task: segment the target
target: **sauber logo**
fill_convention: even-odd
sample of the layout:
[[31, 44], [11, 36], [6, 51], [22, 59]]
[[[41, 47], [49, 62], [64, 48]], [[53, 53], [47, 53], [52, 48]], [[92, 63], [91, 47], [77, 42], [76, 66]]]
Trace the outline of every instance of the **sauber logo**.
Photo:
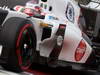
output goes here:
[[68, 3], [67, 9], [65, 14], [66, 14], [67, 19], [72, 22], [74, 23], [74, 20], [75, 16], [74, 18], [75, 14], [74, 9], [71, 3]]

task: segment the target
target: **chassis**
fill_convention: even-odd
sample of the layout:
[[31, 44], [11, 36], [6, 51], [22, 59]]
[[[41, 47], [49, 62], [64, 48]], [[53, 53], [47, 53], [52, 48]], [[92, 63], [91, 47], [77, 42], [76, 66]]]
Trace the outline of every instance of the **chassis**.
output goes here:
[[89, 0], [85, 0], [80, 2], [80, 0], [77, 3], [77, 0], [39, 0], [37, 4], [26, 4], [29, 5], [24, 7], [22, 6], [16, 6], [13, 10], [5, 8], [6, 9], [2, 8], [0, 10], [0, 63], [5, 69], [17, 72], [21, 72], [30, 68], [31, 65], [35, 63], [43, 64], [47, 65], [51, 67], [69, 67], [73, 69], [82, 70], [92, 70], [99, 71], [100, 67], [100, 50], [99, 52], [100, 46], [100, 35], [99, 16], [98, 12], [100, 9], [98, 5], [98, 8], [89, 7], [89, 5], [95, 4], [96, 5], [100, 3], [94, 1], [90, 1], [86, 3], [83, 2]]

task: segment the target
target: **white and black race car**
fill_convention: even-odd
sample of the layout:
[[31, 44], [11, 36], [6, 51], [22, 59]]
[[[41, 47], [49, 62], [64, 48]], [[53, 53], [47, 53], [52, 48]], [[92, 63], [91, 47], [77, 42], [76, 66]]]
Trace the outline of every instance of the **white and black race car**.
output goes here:
[[[26, 3], [26, 6], [21, 6], [19, 5], [14, 7], [14, 9], [7, 9], [6, 7], [0, 8], [0, 63], [2, 67], [8, 70], [19, 72], [29, 69], [30, 66], [34, 63], [36, 63], [48, 65], [51, 67], [71, 67], [72, 69], [83, 70], [92, 70], [99, 71], [100, 67], [100, 38], [99, 13], [98, 13], [100, 9], [99, 6], [99, 0], [95, 2], [94, 0], [44, 0], [33, 0]], [[92, 5], [98, 5], [98, 8], [90, 8], [89, 3], [92, 7]]]

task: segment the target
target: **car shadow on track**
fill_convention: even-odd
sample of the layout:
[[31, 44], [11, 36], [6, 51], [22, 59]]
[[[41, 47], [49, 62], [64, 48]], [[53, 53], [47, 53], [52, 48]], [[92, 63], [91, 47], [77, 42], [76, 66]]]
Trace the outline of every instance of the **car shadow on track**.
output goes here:
[[78, 71], [70, 69], [64, 68], [58, 67], [60, 68], [51, 68], [46, 66], [40, 65], [39, 65], [36, 64], [32, 66], [30, 70], [27, 70], [30, 72], [34, 74], [35, 75], [100, 75], [100, 73], [90, 72]]

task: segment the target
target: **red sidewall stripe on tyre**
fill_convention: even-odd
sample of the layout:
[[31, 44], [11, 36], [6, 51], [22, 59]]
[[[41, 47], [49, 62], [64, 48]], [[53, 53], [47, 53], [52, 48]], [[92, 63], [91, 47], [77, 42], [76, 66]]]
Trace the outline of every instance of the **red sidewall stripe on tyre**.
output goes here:
[[[22, 37], [23, 31], [30, 26], [32, 26], [32, 24], [28, 24], [24, 25], [24, 27], [22, 27], [18, 36], [17, 42], [16, 45], [16, 49], [17, 47], [16, 53], [18, 57], [18, 62], [20, 66], [22, 63], [22, 59], [20, 49], [19, 50], [20, 41]], [[30, 65], [26, 67], [22, 66], [21, 65], [21, 69], [25, 70], [26, 69], [30, 66]]]

